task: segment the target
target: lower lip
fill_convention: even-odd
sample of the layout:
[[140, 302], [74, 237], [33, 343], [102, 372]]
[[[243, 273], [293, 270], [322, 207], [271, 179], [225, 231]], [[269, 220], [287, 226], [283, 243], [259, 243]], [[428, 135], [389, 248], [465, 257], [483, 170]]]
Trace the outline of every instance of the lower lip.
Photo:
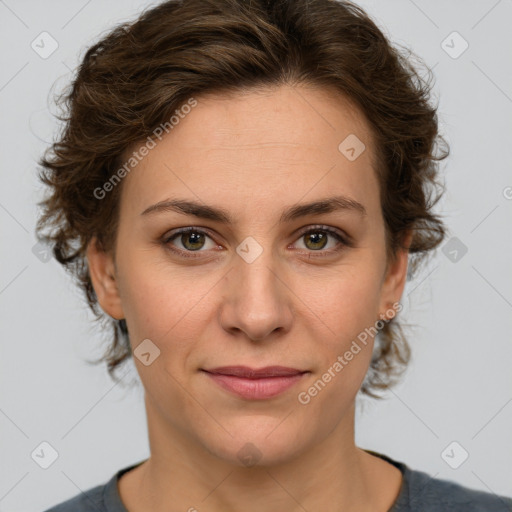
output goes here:
[[280, 395], [300, 381], [304, 374], [299, 374], [288, 376], [274, 377], [251, 379], [233, 376], [204, 372], [211, 378], [221, 387], [226, 390], [248, 400], [261, 400], [271, 398]]

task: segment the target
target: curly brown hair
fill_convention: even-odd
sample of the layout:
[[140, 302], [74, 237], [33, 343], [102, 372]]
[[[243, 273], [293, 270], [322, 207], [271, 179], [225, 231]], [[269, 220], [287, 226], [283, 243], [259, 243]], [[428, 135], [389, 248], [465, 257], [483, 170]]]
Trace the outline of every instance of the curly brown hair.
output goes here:
[[[36, 235], [41, 242], [51, 245], [55, 257], [76, 280], [97, 320], [112, 329], [108, 348], [98, 362], [105, 361], [111, 377], [116, 380], [115, 370], [132, 355], [126, 322], [109, 317], [100, 309], [90, 277], [85, 252], [93, 236], [104, 251], [114, 251], [122, 181], [100, 200], [95, 192], [107, 182], [123, 164], [122, 155], [136, 143], [147, 138], [191, 97], [210, 92], [237, 92], [259, 87], [305, 84], [333, 88], [355, 103], [368, 120], [374, 135], [377, 173], [387, 237], [386, 246], [390, 258], [403, 246], [404, 236], [411, 229], [412, 239], [409, 249], [409, 279], [415, 273], [420, 262], [444, 240], [444, 223], [431, 211], [445, 190], [438, 181], [439, 162], [450, 154], [448, 144], [438, 132], [437, 105], [430, 105], [433, 73], [427, 68], [427, 79], [421, 77], [412, 61], [422, 62], [407, 48], [400, 50], [389, 42], [373, 20], [358, 6], [348, 1], [323, 0], [169, 0], [142, 12], [138, 19], [118, 25], [86, 51], [73, 82], [55, 100], [66, 112], [56, 118], [64, 122], [62, 133], [40, 159], [39, 179], [50, 188], [51, 194], [39, 203], [43, 211], [37, 222]], [[410, 348], [398, 318], [386, 321], [379, 333], [368, 373], [360, 390], [364, 394], [380, 399], [376, 391], [389, 388], [402, 373], [410, 359]]]

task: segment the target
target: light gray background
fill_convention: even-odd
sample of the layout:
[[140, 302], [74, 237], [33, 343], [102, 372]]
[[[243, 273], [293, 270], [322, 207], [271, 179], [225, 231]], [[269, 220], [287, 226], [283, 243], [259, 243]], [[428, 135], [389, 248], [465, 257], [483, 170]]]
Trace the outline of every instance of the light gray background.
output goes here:
[[[452, 155], [442, 166], [447, 187], [445, 199], [439, 206], [451, 232], [467, 246], [468, 252], [454, 263], [441, 251], [407, 287], [404, 297], [410, 321], [418, 325], [410, 335], [414, 358], [404, 379], [381, 403], [364, 401], [358, 411], [356, 442], [362, 447], [377, 450], [440, 478], [450, 479], [472, 487], [512, 496], [512, 229], [511, 129], [512, 125], [512, 2], [508, 0], [449, 1], [367, 0], [359, 2], [393, 41], [410, 47], [435, 71], [441, 128], [451, 146]], [[90, 327], [92, 317], [64, 270], [53, 258], [45, 264], [32, 253], [38, 200], [43, 196], [36, 175], [36, 162], [58, 126], [48, 110], [52, 85], [58, 92], [72, 78], [72, 72], [88, 46], [116, 23], [129, 19], [152, 3], [142, 0], [5, 1], [0, 1], [1, 65], [0, 69], [1, 151], [0, 224], [1, 228], [0, 305], [1, 356], [0, 361], [0, 511], [38, 511], [109, 479], [116, 470], [149, 456], [141, 388], [127, 389], [113, 385], [103, 367], [90, 367], [82, 360], [101, 354], [101, 336]], [[58, 459], [47, 469], [39, 468], [30, 455], [43, 440], [58, 450]], [[45, 60], [35, 53], [30, 43], [46, 30], [58, 41], [59, 48]], [[457, 469], [450, 468], [440, 454], [454, 440], [469, 452], [469, 458]], [[455, 60], [445, 52], [440, 43], [455, 30], [469, 43], [469, 48]]]

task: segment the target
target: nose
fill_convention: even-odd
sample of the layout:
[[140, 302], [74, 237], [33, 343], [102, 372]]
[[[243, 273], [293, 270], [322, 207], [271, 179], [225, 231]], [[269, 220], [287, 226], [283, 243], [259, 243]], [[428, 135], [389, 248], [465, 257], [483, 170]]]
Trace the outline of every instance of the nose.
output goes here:
[[286, 282], [289, 277], [282, 264], [274, 259], [270, 250], [264, 250], [256, 259], [246, 258], [237, 254], [234, 258], [232, 270], [225, 276], [223, 295], [220, 312], [220, 323], [224, 329], [234, 335], [242, 333], [251, 340], [260, 342], [276, 338], [277, 333], [284, 334], [290, 331], [293, 318], [293, 286]]

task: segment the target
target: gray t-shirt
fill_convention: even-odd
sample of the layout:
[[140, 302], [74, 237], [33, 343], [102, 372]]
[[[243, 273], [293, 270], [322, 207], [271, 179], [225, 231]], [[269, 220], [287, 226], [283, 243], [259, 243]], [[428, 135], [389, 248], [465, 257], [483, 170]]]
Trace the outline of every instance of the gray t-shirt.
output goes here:
[[[402, 472], [403, 478], [399, 494], [389, 512], [512, 512], [512, 498], [510, 498], [472, 489], [450, 481], [433, 478], [424, 472], [411, 469], [403, 463], [394, 460], [385, 455], [369, 450], [364, 450], [383, 459], [397, 467]], [[120, 470], [106, 484], [95, 487], [43, 512], [128, 512], [121, 500], [118, 490], [117, 483], [120, 476], [144, 462], [143, 461]]]

